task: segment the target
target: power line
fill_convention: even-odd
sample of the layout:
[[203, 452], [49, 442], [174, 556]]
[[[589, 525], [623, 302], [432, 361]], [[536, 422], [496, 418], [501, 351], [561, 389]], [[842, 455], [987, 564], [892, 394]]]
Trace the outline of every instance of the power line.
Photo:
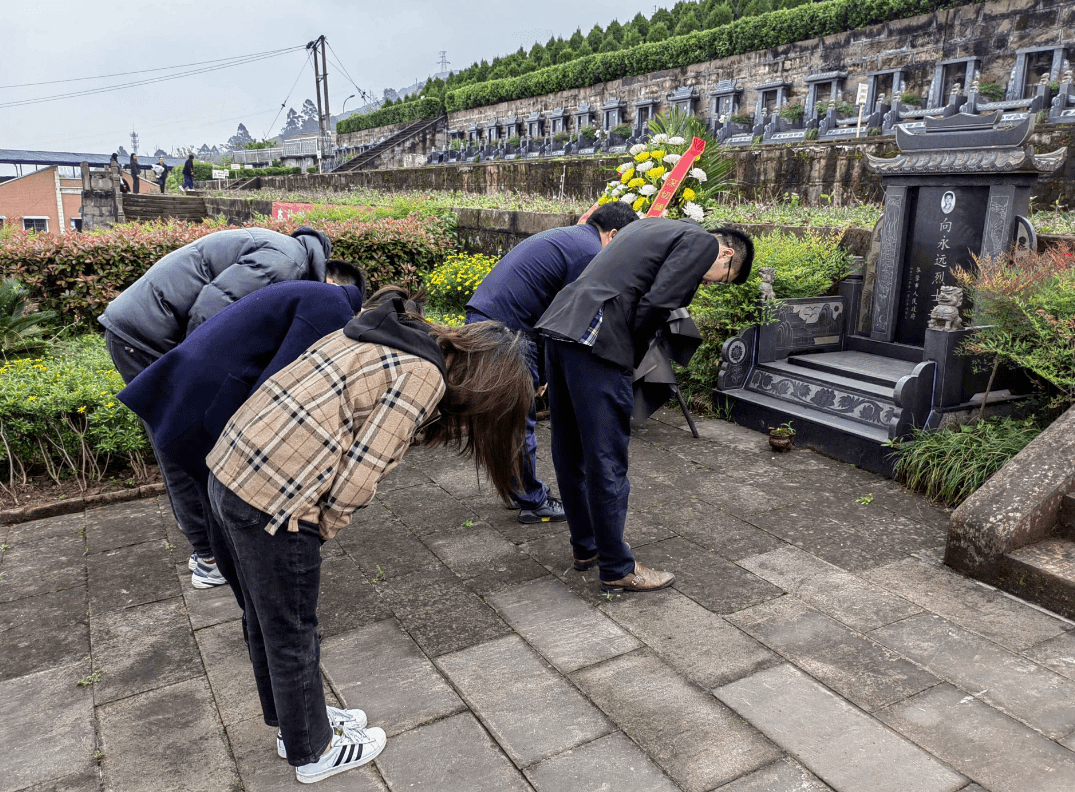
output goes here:
[[295, 47], [287, 50], [256, 56], [248, 56], [243, 60], [239, 60], [217, 66], [201, 68], [179, 73], [92, 89], [29, 99], [0, 103], [0, 108], [16, 107], [70, 98], [74, 98], [102, 93], [177, 79], [183, 77], [212, 72], [239, 65], [243, 65], [278, 56], [301, 48]]
[[279, 54], [297, 49], [300, 47], [290, 47], [271, 51], [211, 60], [171, 66], [102, 75], [91, 77], [81, 77], [22, 84], [0, 86], [0, 90], [70, 82], [103, 79], [112, 77], [146, 73], [209, 64], [261, 56]]
[[304, 72], [309, 63], [312, 52], [308, 50], [307, 57], [300, 69], [295, 81], [281, 105], [279, 110], [277, 110], [276, 115], [263, 136], [263, 140], [268, 138], [269, 133], [279, 117], [280, 112], [284, 109], [299, 80]]
[[347, 71], [338, 55], [335, 52], [331, 45], [326, 39], [329, 49], [332, 53], [335, 65], [337, 65], [359, 93], [365, 100], [368, 103], [373, 101], [372, 97], [367, 92], [360, 88]]

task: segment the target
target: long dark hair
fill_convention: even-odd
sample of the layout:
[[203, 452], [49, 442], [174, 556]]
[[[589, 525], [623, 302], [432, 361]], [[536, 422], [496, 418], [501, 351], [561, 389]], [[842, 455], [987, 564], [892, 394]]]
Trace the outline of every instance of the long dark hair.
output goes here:
[[534, 398], [533, 382], [526, 359], [527, 340], [496, 322], [480, 322], [458, 327], [429, 324], [429, 331], [444, 354], [447, 369], [446, 392], [439, 406], [441, 418], [425, 429], [422, 443], [429, 445], [445, 444], [474, 459], [477, 468], [484, 468], [500, 497], [506, 500], [513, 491], [512, 480], [521, 481], [526, 419]]

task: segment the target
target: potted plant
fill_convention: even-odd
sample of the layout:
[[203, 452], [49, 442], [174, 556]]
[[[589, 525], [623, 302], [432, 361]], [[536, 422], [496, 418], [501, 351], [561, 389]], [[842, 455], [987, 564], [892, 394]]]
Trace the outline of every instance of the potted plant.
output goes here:
[[789, 450], [794, 445], [794, 438], [796, 433], [790, 421], [774, 428], [770, 426], [768, 438], [770, 447], [775, 451], [781, 452]]
[[805, 111], [804, 107], [800, 102], [785, 104], [781, 106], [778, 112], [780, 117], [794, 124], [801, 121]]

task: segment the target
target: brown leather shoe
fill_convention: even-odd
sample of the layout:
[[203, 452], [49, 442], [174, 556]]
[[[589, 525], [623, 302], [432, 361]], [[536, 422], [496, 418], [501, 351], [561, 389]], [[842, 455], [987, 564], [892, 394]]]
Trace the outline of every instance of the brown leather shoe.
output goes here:
[[668, 586], [676, 579], [672, 573], [652, 570], [636, 560], [634, 572], [621, 579], [614, 581], [602, 581], [601, 586], [604, 591], [610, 593], [635, 592], [642, 592], [658, 590]]
[[574, 558], [573, 563], [574, 569], [578, 571], [587, 571], [595, 565], [598, 557], [596, 553], [591, 558], [583, 559]]

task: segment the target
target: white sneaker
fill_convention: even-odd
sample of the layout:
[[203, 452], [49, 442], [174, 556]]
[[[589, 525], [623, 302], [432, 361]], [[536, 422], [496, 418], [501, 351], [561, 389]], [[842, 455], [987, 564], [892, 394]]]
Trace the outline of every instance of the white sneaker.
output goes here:
[[208, 563], [200, 557], [192, 574], [192, 584], [194, 588], [201, 589], [205, 589], [223, 585], [227, 582], [219, 570], [216, 563]]
[[188, 569], [193, 572], [196, 568], [198, 563], [198, 557], [196, 552], [192, 552], [188, 560]]
[[345, 725], [335, 731], [328, 750], [317, 761], [296, 768], [296, 778], [301, 783], [313, 783], [346, 770], [363, 765], [373, 760], [384, 749], [386, 742], [386, 734], [382, 729], [375, 727], [365, 729]]
[[[333, 729], [342, 728], [344, 724], [350, 724], [360, 729], [367, 725], [367, 717], [362, 709], [344, 709], [328, 706], [326, 708], [330, 725]], [[277, 753], [280, 758], [286, 759], [287, 755], [281, 732], [277, 733]]]

